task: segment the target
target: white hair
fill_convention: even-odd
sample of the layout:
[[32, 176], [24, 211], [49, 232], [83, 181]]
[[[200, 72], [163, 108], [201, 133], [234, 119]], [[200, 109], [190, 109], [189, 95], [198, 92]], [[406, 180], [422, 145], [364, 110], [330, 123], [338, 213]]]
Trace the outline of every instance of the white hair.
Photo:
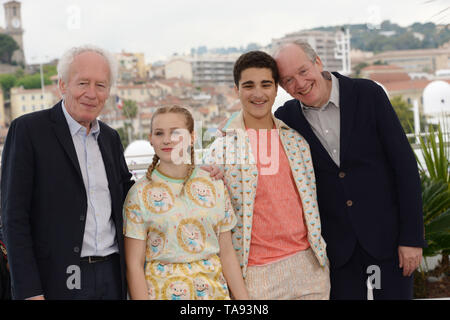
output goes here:
[[99, 47], [92, 45], [82, 45], [84, 46], [74, 47], [66, 51], [62, 56], [57, 65], [58, 79], [63, 81], [67, 83], [69, 80], [69, 75], [70, 67], [73, 62], [75, 57], [85, 52], [94, 52], [104, 57], [109, 67], [110, 75], [110, 87], [113, 87], [116, 81], [117, 77], [117, 64], [116, 60], [112, 54], [105, 50]]
[[272, 57], [276, 59], [277, 55], [287, 46], [291, 45], [295, 45], [302, 49], [303, 51], [309, 59], [314, 63], [318, 55], [317, 54], [310, 44], [306, 41], [300, 39], [296, 39], [296, 40], [284, 42], [273, 50]]

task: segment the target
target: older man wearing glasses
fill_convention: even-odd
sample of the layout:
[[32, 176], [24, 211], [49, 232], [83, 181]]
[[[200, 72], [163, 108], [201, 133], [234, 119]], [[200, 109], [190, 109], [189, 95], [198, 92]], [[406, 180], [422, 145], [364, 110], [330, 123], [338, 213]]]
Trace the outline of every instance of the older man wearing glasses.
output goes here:
[[324, 71], [322, 62], [310, 45], [304, 42], [295, 42], [282, 45], [274, 54], [280, 74], [280, 84], [294, 99], [287, 102], [275, 112], [275, 116], [300, 133], [310, 145], [316, 177], [318, 200], [322, 224], [322, 233], [328, 246], [327, 251], [330, 261], [331, 299], [367, 299], [367, 281], [369, 276], [373, 283], [375, 299], [411, 299], [413, 284], [412, 274], [421, 262], [422, 248], [425, 244], [424, 235], [420, 180], [415, 157], [398, 119], [383, 89], [372, 81], [363, 79], [352, 79], [339, 74]]

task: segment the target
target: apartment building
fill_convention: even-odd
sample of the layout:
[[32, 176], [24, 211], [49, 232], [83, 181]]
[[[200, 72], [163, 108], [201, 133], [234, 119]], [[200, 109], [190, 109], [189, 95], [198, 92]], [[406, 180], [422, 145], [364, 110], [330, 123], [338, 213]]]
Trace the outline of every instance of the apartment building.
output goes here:
[[159, 86], [149, 83], [135, 85], [134, 84], [126, 85], [117, 85], [117, 86], [112, 93], [117, 95], [123, 100], [132, 100], [138, 102], [143, 102], [160, 97], [163, 93], [163, 89]]
[[220, 85], [233, 86], [233, 70], [234, 64], [240, 54], [229, 54], [225, 55], [205, 54], [206, 55], [186, 56], [176, 56], [169, 60], [165, 65], [165, 79], [173, 79], [175, 78], [190, 82], [197, 86]]
[[191, 82], [193, 77], [192, 64], [190, 58], [184, 57], [175, 56], [169, 60], [164, 66], [165, 70], [165, 75], [166, 79], [171, 79], [175, 78], [178, 79], [182, 79], [186, 81]]
[[118, 78], [119, 83], [125, 83], [130, 82], [136, 79], [145, 79], [147, 76], [147, 71], [145, 63], [145, 58], [143, 53], [134, 53], [120, 52], [122, 53], [115, 54], [118, 64], [119, 77]]
[[233, 74], [233, 70], [234, 64], [240, 55], [241, 54], [231, 54], [227, 55], [200, 55], [193, 58], [192, 63], [193, 83], [196, 85], [225, 85], [232, 86], [234, 85]]
[[51, 107], [62, 98], [56, 85], [44, 86], [44, 90], [40, 89], [25, 89], [21, 87], [19, 88], [12, 88], [10, 92], [11, 94], [11, 121], [25, 114], [32, 112], [46, 109]]

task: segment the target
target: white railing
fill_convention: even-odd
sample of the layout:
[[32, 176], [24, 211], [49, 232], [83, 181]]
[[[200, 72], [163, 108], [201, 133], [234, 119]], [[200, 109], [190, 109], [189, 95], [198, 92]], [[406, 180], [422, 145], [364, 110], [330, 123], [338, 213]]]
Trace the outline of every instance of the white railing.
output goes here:
[[[411, 147], [414, 149], [421, 149], [421, 147], [419, 137], [426, 137], [430, 134], [427, 132], [422, 132], [424, 133], [415, 134], [417, 133], [412, 133], [406, 134], [407, 138], [415, 138], [415, 142], [411, 144]], [[443, 132], [442, 135], [443, 133], [444, 140], [447, 146], [450, 147], [450, 132]]]
[[[128, 166], [128, 168], [135, 178], [138, 178], [144, 175], [150, 164], [153, 158], [154, 154], [138, 154], [140, 155], [124, 156]], [[200, 163], [202, 159], [203, 149], [195, 149], [195, 159], [196, 163]]]

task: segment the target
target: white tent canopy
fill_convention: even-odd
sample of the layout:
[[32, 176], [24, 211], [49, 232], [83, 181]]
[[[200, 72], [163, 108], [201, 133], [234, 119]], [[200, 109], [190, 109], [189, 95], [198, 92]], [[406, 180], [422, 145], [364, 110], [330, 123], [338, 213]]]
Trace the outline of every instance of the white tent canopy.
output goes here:
[[450, 115], [450, 84], [444, 81], [434, 81], [427, 85], [423, 92], [423, 106], [425, 115], [429, 118], [429, 122], [436, 124], [447, 115]]
[[284, 103], [288, 101], [294, 99], [280, 86], [279, 85], [278, 90], [277, 96], [274, 103], [272, 109], [273, 114], [278, 108], [284, 105]]
[[[137, 140], [128, 145], [128, 146], [125, 150], [124, 154], [126, 162], [129, 167], [130, 171], [133, 175], [134, 179], [138, 179], [144, 175], [149, 164], [152, 163], [153, 157], [155, 153], [153, 148], [148, 140]], [[133, 166], [142, 167], [143, 164], [145, 168], [133, 168]]]

